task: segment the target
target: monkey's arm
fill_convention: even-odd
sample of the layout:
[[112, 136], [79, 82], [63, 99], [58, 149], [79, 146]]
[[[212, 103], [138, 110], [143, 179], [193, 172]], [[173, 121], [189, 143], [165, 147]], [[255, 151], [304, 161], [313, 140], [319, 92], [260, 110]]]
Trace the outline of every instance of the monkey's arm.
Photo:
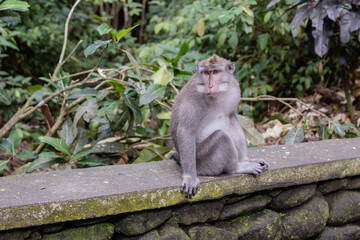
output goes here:
[[183, 127], [179, 127], [177, 132], [178, 144], [178, 150], [180, 154], [180, 160], [183, 172], [182, 192], [185, 192], [186, 197], [191, 197], [195, 195], [196, 190], [199, 186], [200, 182], [197, 177], [196, 168], [196, 148], [195, 137], [189, 128]]

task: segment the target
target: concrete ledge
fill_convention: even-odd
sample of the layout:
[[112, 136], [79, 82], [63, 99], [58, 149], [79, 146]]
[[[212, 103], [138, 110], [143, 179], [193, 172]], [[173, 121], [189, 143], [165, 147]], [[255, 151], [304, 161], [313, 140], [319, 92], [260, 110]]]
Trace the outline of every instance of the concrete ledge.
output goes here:
[[292, 185], [297, 185], [350, 176], [360, 175], [360, 138], [353, 139], [332, 140], [291, 145], [274, 146], [248, 149], [250, 157], [262, 158], [267, 160], [270, 164], [270, 169], [256, 178], [250, 175], [231, 175], [216, 177], [201, 177], [201, 185], [195, 198], [186, 200], [180, 192], [181, 178], [181, 169], [172, 161], [162, 161], [135, 165], [101, 167], [86, 169], [69, 170], [19, 176], [12, 176], [0, 178], [0, 230], [4, 230], [62, 222], [99, 217], [143, 210], [165, 207], [191, 201], [199, 201], [218, 198], [235, 193], [242, 194]]

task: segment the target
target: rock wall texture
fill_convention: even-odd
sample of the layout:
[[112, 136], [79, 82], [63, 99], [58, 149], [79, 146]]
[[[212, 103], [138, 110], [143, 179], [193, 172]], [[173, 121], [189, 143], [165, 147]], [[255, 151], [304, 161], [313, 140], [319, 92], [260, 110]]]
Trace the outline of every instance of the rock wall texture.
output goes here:
[[355, 240], [360, 239], [360, 176], [324, 181], [310, 184], [293, 186], [271, 190], [262, 191], [244, 195], [229, 195], [220, 199], [182, 204], [170, 207], [122, 214], [100, 218], [68, 222], [0, 232], [0, 240], [18, 240], [27, 239], [32, 240], [43, 239], [48, 240], [93, 239], [100, 240], [105, 239], [195, 239], [203, 240], [212, 239], [247, 239], [251, 240], [276, 239], [302, 239]]

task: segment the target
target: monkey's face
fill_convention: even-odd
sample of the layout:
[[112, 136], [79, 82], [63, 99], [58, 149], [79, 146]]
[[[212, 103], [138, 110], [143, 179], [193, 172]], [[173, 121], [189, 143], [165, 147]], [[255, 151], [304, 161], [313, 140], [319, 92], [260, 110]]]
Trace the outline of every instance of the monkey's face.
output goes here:
[[211, 66], [207, 67], [200, 67], [199, 75], [197, 84], [196, 88], [197, 92], [205, 94], [207, 98], [214, 99], [218, 97], [221, 94], [225, 93], [229, 88], [229, 81], [231, 77], [224, 66]]

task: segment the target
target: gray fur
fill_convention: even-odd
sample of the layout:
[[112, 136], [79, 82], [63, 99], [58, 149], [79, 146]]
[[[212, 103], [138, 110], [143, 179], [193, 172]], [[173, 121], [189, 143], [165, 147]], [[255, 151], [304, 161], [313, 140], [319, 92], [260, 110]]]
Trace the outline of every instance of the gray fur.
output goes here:
[[[238, 81], [232, 76], [235, 68], [234, 63], [215, 55], [214, 56], [201, 62], [197, 67], [197, 71], [183, 88], [176, 98], [173, 109], [170, 126], [170, 130], [177, 152], [172, 157], [179, 162], [179, 157], [183, 172], [183, 178], [182, 189], [188, 197], [193, 196], [200, 183], [196, 175], [218, 175], [224, 173], [250, 173], [256, 175], [268, 168], [268, 163], [263, 160], [256, 160], [248, 159], [247, 154], [247, 141], [239, 121], [236, 115], [238, 106], [240, 99], [240, 90]], [[222, 69], [221, 74], [218, 78], [219, 84], [228, 83], [228, 87], [225, 91], [221, 91], [214, 97], [208, 97], [204, 92], [197, 90], [199, 85], [203, 86], [205, 81], [200, 73], [205, 69]]]

